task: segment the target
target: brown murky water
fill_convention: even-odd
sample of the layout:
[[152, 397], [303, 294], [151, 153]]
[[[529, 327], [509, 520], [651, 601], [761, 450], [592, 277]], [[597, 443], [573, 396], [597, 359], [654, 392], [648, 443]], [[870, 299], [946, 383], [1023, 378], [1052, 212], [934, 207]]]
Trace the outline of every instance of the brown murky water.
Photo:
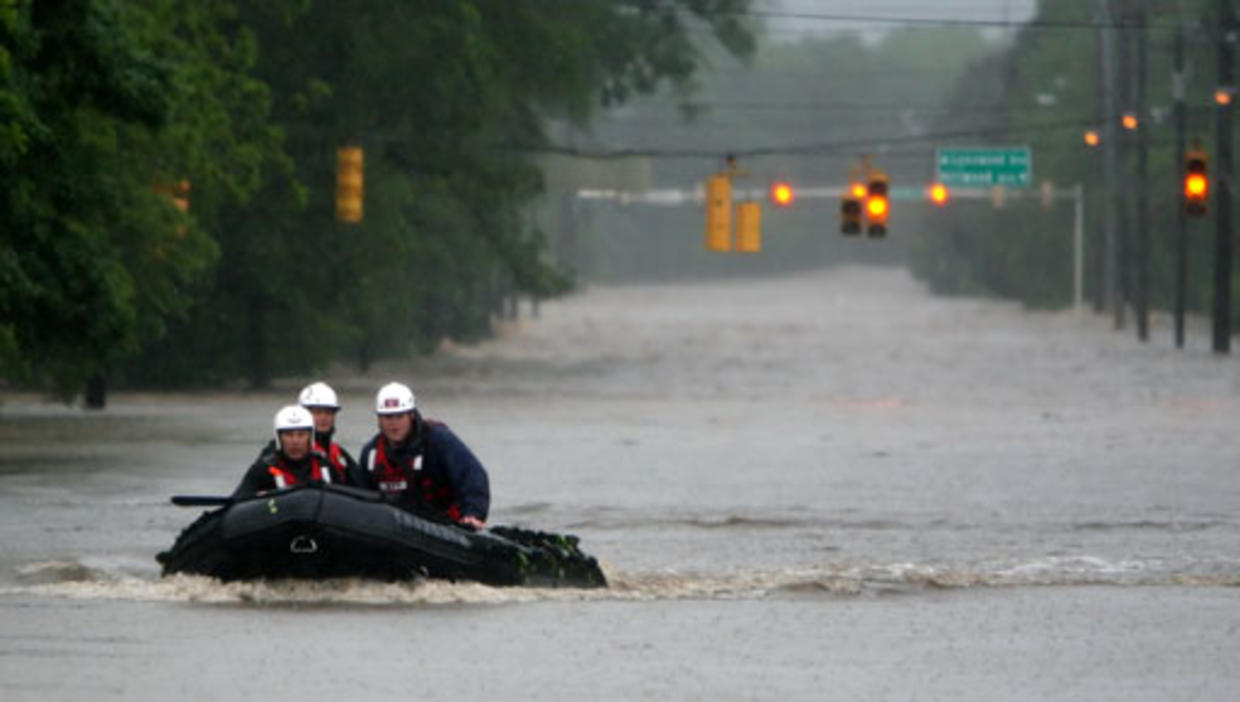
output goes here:
[[1230, 700], [1240, 685], [1235, 649], [1240, 640], [1240, 361], [1210, 355], [1204, 327], [1183, 352], [1172, 349], [1167, 319], [1154, 319], [1155, 342], [1143, 346], [1094, 315], [1032, 313], [1001, 303], [930, 298], [900, 270], [848, 268], [777, 280], [599, 288], [543, 307], [495, 341], [359, 376], [325, 374], [342, 394], [341, 437], [354, 450], [373, 432], [370, 393], [391, 377], [413, 384], [423, 411], [447, 421], [488, 464], [494, 496], [492, 521], [574, 532], [605, 564], [614, 584], [608, 591], [518, 590], [449, 583], [384, 584], [359, 582], [225, 584], [194, 577], [160, 578], [153, 558], [198, 511], [168, 505], [171, 493], [228, 493], [267, 436], [271, 415], [302, 383], [294, 378], [269, 394], [117, 395], [104, 413], [86, 414], [23, 396], [5, 396], [0, 416], [0, 699], [192, 698], [523, 699], [675, 699]]

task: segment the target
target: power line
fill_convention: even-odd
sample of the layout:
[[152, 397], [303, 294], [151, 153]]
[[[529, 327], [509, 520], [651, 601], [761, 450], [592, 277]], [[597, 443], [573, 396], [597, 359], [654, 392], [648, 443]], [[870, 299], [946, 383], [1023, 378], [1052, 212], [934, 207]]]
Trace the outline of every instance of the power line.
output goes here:
[[[741, 11], [717, 13], [773, 19], [791, 19], [830, 22], [842, 22], [874, 24], [961, 26], [1021, 29], [1056, 29], [1095, 30], [1105, 28], [1125, 29], [1134, 27], [1131, 23], [1119, 22], [1104, 23], [1092, 21], [1088, 22], [1059, 20], [1031, 20], [1025, 21], [883, 16], [879, 15], [854, 15], [831, 13], [797, 12], [762, 10]], [[1179, 25], [1149, 25], [1143, 28], [1147, 31], [1166, 32], [1175, 32]]]
[[779, 146], [724, 149], [719, 148], [675, 149], [586, 149], [555, 144], [539, 145], [509, 145], [503, 148], [538, 153], [548, 153], [593, 160], [606, 160], [638, 157], [675, 159], [680, 158], [704, 158], [717, 159], [727, 152], [739, 158], [779, 155], [816, 154], [840, 152], [883, 145], [912, 144], [930, 141], [948, 141], [956, 139], [1027, 133], [1073, 128], [1081, 129], [1094, 125], [1093, 120], [1074, 120], [1067, 122], [987, 128], [882, 138], [871, 138]]

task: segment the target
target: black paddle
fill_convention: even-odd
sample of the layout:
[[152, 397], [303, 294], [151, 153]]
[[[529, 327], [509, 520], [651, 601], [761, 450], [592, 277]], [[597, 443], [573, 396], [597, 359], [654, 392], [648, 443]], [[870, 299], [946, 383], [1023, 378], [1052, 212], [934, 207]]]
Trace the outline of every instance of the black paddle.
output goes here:
[[219, 496], [191, 495], [175, 495], [170, 498], [172, 503], [179, 506], [221, 506], [233, 503], [233, 497]]

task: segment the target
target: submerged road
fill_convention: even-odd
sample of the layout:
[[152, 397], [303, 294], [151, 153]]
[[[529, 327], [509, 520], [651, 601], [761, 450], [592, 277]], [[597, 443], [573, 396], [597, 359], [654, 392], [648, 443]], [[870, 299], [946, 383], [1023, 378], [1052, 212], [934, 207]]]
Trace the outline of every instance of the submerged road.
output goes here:
[[1210, 354], [1207, 327], [1192, 328], [1187, 350], [1172, 349], [1169, 321], [1156, 317], [1145, 346], [1091, 314], [1037, 313], [996, 301], [933, 298], [899, 269], [830, 269], [782, 279], [589, 288], [507, 328], [495, 341], [379, 368], [363, 377], [344, 370], [323, 374], [342, 394], [341, 439], [354, 450], [374, 432], [371, 394], [390, 378], [411, 383], [426, 414], [447, 421], [489, 467], [494, 497], [492, 521], [572, 532], [604, 562], [614, 586], [605, 592], [509, 590], [454, 583], [219, 583], [203, 578], [160, 578], [153, 559], [198, 512], [167, 505], [171, 493], [228, 493], [268, 436], [271, 416], [307, 379], [290, 379], [268, 393], [119, 394], [103, 413], [88, 414], [21, 395], [4, 396], [0, 418], [0, 698], [7, 700], [171, 698], [297, 700], [343, 695], [351, 699], [675, 699], [1230, 700], [1240, 683], [1235, 651], [1240, 635], [1240, 361]]

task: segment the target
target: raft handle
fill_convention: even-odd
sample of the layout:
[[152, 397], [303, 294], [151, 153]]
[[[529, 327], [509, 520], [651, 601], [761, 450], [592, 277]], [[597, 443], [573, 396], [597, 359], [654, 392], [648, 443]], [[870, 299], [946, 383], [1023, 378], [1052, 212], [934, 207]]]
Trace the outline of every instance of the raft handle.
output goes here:
[[290, 552], [301, 554], [311, 554], [317, 552], [318, 548], [317, 542], [313, 538], [302, 535], [298, 535], [291, 540], [289, 544]]

